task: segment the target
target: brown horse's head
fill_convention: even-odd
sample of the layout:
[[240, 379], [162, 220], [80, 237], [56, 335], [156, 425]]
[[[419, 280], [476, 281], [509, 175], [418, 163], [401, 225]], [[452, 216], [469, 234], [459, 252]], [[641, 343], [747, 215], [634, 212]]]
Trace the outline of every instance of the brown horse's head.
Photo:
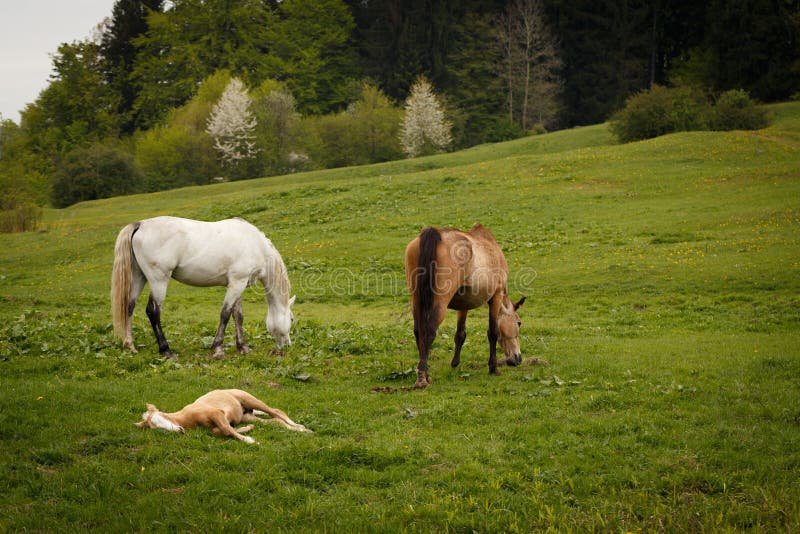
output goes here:
[[507, 365], [515, 366], [520, 364], [522, 361], [519, 339], [519, 334], [521, 323], [516, 311], [524, 302], [526, 297], [523, 296], [516, 304], [512, 304], [506, 295], [497, 319], [498, 333], [499, 333], [498, 340], [506, 357], [506, 361]]

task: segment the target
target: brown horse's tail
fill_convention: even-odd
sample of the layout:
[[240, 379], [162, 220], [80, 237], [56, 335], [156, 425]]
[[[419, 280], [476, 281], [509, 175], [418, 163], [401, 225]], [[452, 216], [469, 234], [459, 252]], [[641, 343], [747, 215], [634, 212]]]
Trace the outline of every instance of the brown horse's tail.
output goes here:
[[419, 243], [419, 256], [415, 289], [415, 293], [417, 305], [415, 311], [415, 318], [420, 337], [430, 339], [436, 327], [431, 316], [433, 311], [435, 299], [435, 276], [438, 245], [441, 241], [441, 234], [437, 229], [430, 227], [421, 231]]
[[115, 254], [111, 282], [111, 300], [114, 335], [120, 338], [124, 338], [126, 329], [132, 279], [132, 261], [133, 261], [131, 241], [134, 233], [139, 227], [139, 222], [126, 225], [119, 233], [115, 245]]

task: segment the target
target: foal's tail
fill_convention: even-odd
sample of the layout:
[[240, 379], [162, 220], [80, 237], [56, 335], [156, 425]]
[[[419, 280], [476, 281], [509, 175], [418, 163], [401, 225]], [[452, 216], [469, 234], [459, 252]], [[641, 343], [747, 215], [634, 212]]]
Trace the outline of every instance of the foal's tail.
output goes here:
[[111, 300], [114, 335], [120, 338], [124, 338], [128, 313], [132, 275], [132, 249], [131, 242], [133, 234], [139, 227], [139, 222], [126, 225], [119, 233], [115, 245], [115, 254], [111, 282]]
[[430, 227], [423, 230], [420, 235], [419, 248], [419, 257], [417, 271], [416, 284], [414, 288], [417, 306], [414, 311], [417, 325], [420, 335], [431, 336], [430, 330], [436, 328], [431, 317], [433, 310], [435, 299], [434, 289], [437, 252], [438, 245], [441, 241], [441, 234], [436, 228]]

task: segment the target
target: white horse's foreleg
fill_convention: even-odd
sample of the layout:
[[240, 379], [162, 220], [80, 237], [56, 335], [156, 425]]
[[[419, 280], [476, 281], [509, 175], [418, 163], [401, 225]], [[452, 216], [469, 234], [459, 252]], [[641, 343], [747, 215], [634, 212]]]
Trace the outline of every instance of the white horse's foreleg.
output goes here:
[[234, 310], [236, 303], [240, 298], [247, 284], [247, 279], [239, 281], [231, 282], [228, 286], [222, 308], [220, 314], [220, 321], [211, 347], [212, 351], [212, 357], [218, 358], [224, 356], [223, 344], [225, 331], [230, 317]]
[[234, 306], [233, 312], [235, 323], [236, 341], [237, 349], [243, 354], [247, 354], [252, 351], [245, 341], [243, 329], [243, 308], [241, 296], [236, 302]]

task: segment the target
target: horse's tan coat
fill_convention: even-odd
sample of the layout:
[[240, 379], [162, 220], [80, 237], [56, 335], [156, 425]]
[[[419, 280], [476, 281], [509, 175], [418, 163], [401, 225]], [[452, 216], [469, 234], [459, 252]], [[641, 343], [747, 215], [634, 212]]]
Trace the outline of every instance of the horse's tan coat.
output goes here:
[[[199, 426], [211, 428], [213, 433], [229, 436], [250, 443], [255, 443], [252, 437], [242, 435], [253, 429], [252, 425], [239, 428], [234, 428], [238, 423], [274, 422], [292, 430], [303, 432], [311, 432], [306, 427], [293, 421], [281, 410], [270, 407], [246, 391], [235, 389], [214, 390], [202, 396], [179, 411], [172, 413], [161, 412], [152, 404], [147, 405], [148, 411], [143, 414], [142, 421], [135, 423], [138, 427], [149, 428], [160, 428], [179, 432]], [[263, 419], [256, 416], [261, 413], [268, 415], [273, 419]], [[165, 419], [173, 425], [165, 425], [158, 419]]]
[[422, 241], [427, 230], [408, 244], [405, 254], [405, 271], [414, 313], [415, 333], [420, 354], [417, 387], [426, 387], [430, 380], [427, 368], [427, 357], [437, 329], [444, 319], [447, 308], [459, 311], [455, 353], [451, 364], [455, 367], [460, 363], [460, 351], [466, 336], [465, 327], [467, 312], [488, 303], [490, 311], [488, 336], [490, 347], [489, 369], [492, 374], [497, 374], [496, 348], [495, 343], [499, 340], [508, 361], [521, 360], [519, 341], [519, 319], [516, 313], [524, 298], [514, 305], [510, 300], [507, 293], [508, 267], [504, 255], [493, 235], [480, 224], [475, 224], [469, 232], [447, 228], [436, 228], [440, 237], [433, 259], [433, 277], [431, 281], [433, 300], [430, 311], [421, 309], [423, 299], [422, 274], [432, 266], [420, 265], [421, 249], [426, 246]]

